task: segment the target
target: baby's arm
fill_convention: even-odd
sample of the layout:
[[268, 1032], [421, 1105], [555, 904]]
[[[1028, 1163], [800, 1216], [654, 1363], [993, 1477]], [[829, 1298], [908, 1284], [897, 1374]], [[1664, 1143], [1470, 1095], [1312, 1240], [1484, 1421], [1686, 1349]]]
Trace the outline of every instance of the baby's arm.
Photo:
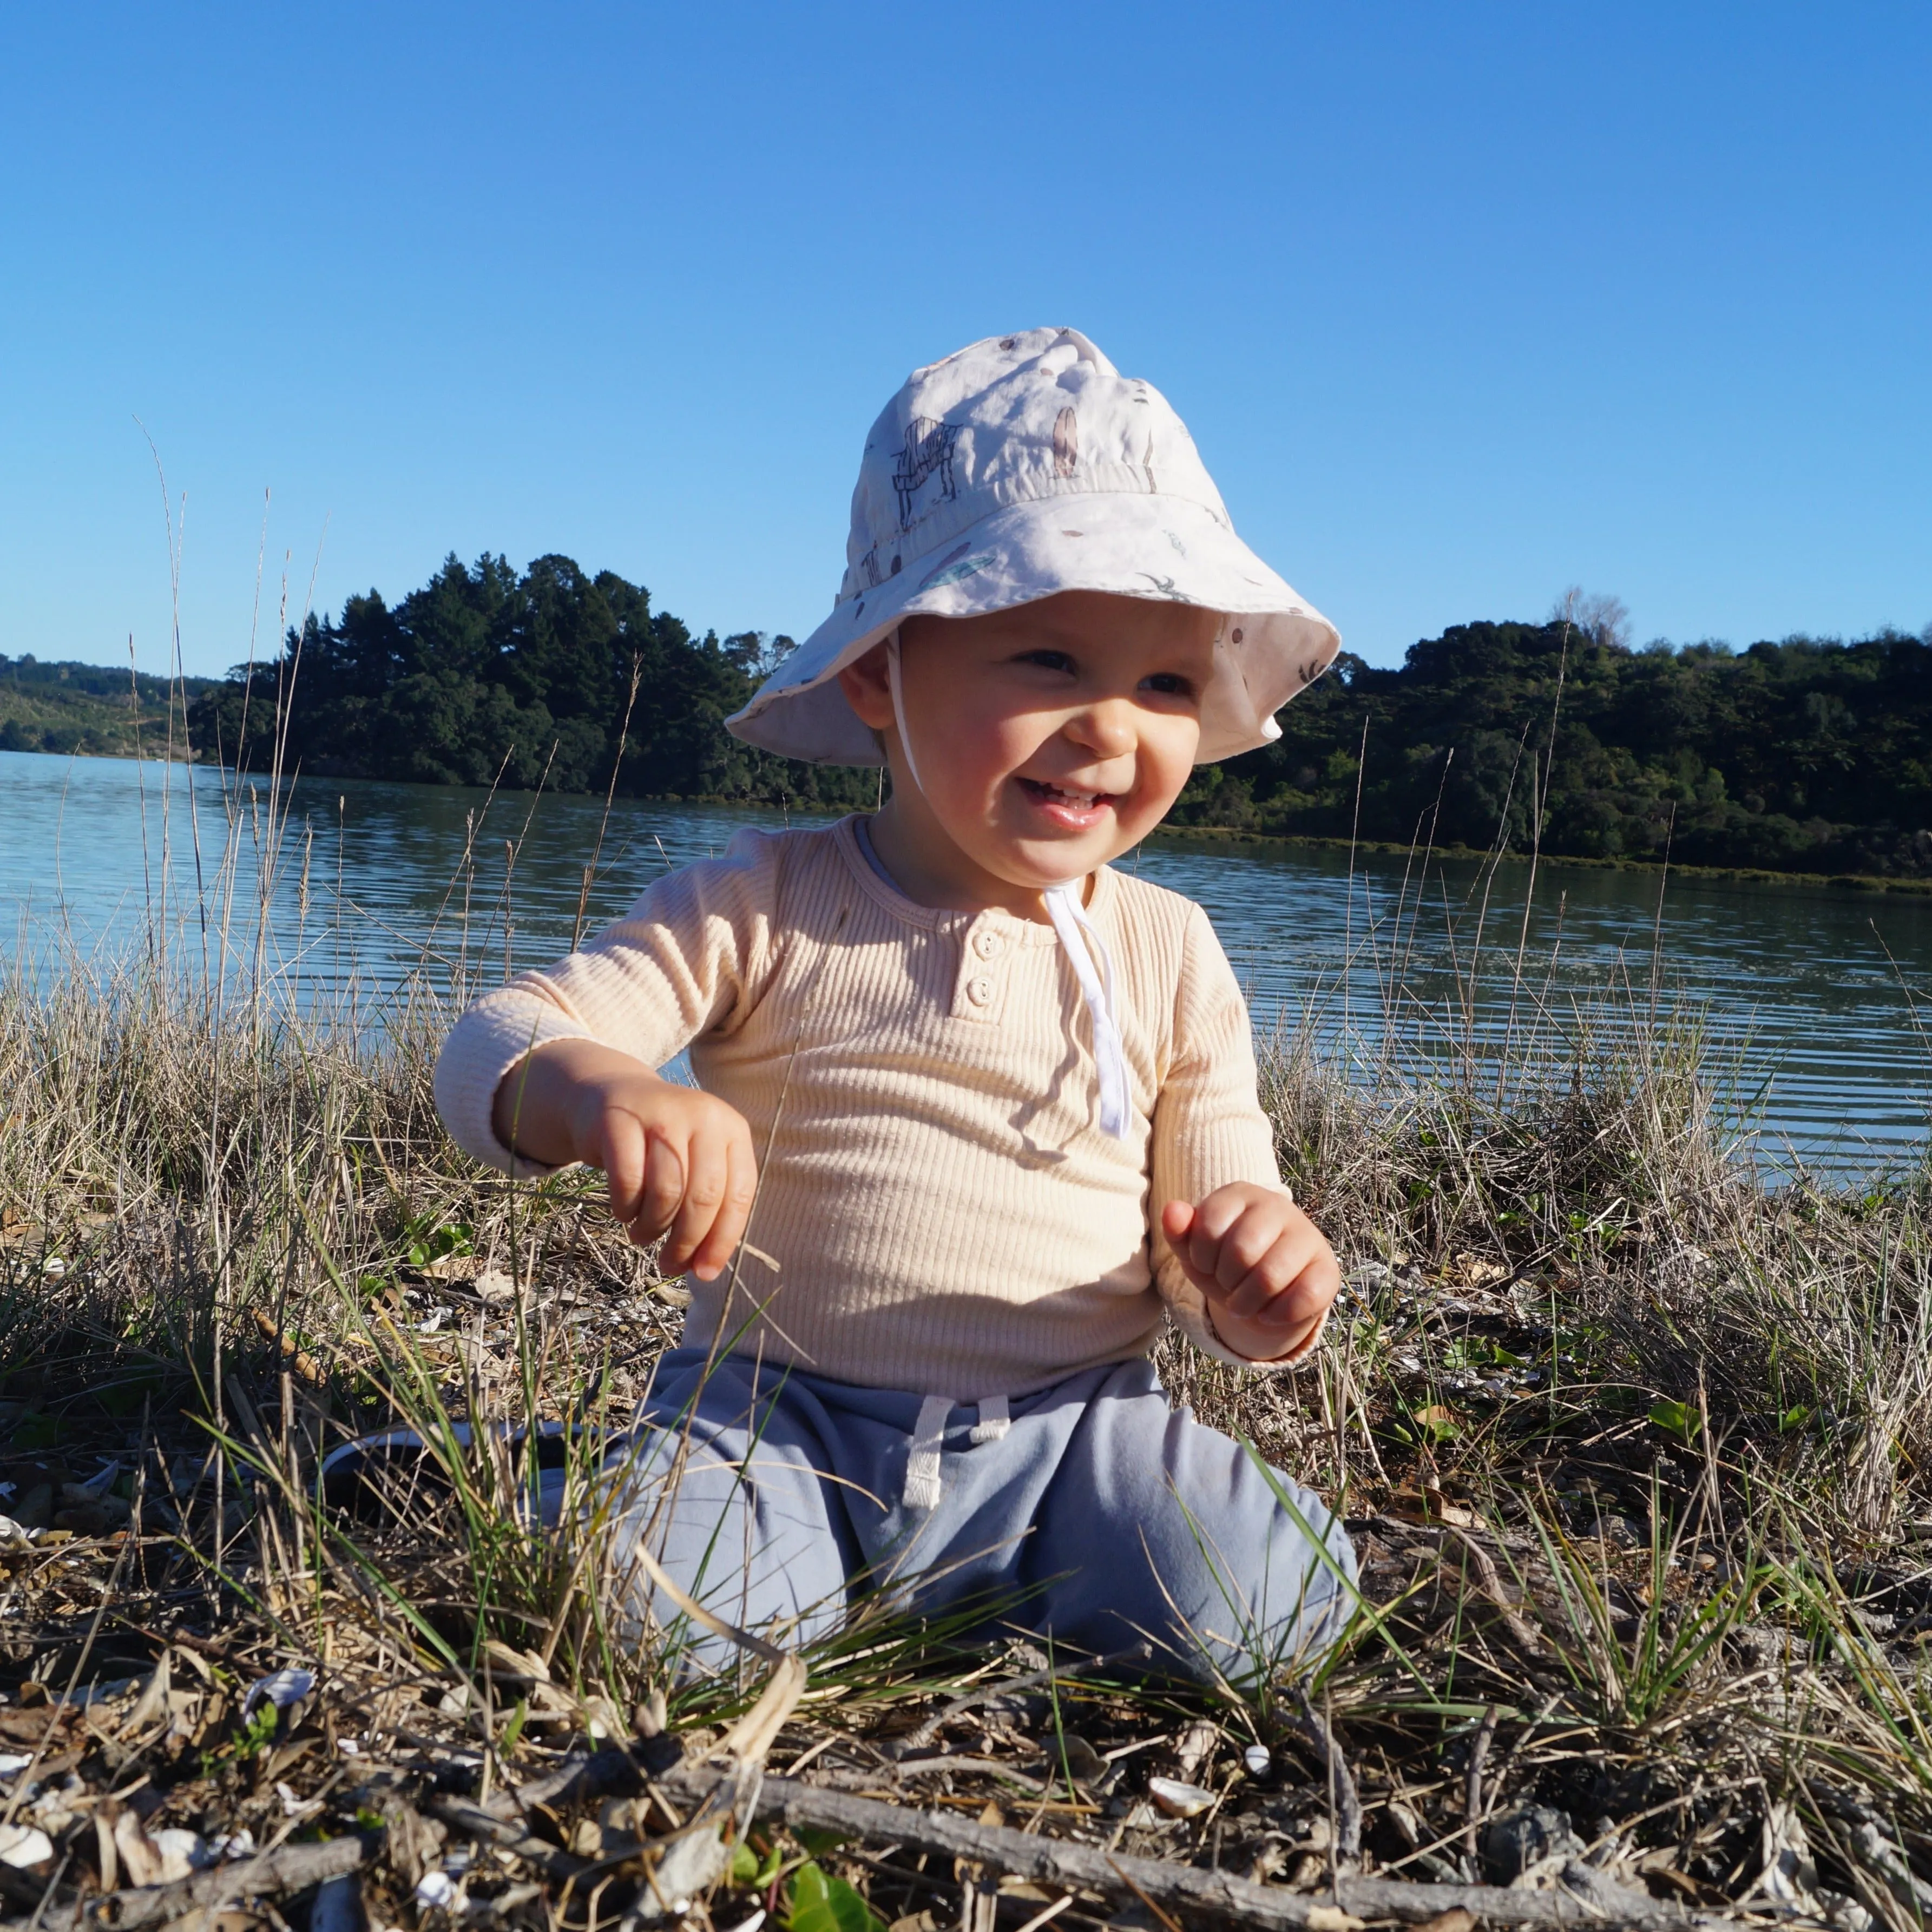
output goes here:
[[1154, 1111], [1150, 1205], [1157, 1284], [1183, 1330], [1210, 1354], [1258, 1364], [1301, 1360], [1313, 1347], [1340, 1288], [1340, 1270], [1327, 1240], [1280, 1182], [1272, 1126], [1259, 1104], [1250, 1022], [1239, 986], [1205, 916], [1197, 907], [1190, 910], [1171, 1043]]
[[702, 1034], [729, 1034], [756, 1003], [772, 970], [773, 913], [779, 896], [780, 838], [742, 835], [723, 860], [704, 861], [658, 879], [626, 915], [565, 961], [486, 993], [463, 1014], [445, 1045], [435, 1075], [437, 1106], [456, 1140], [474, 1156], [506, 1171], [541, 1174], [580, 1160], [606, 1172], [612, 1208], [640, 1244], [664, 1235], [664, 1270], [714, 1278], [726, 1265], [746, 1226], [756, 1172], [749, 1129], [740, 1114], [716, 1096], [663, 1080], [655, 1071]]
[[1305, 1348], [1319, 1329], [1341, 1286], [1339, 1266], [1328, 1240], [1284, 1190], [1239, 1181], [1217, 1188], [1198, 1204], [1171, 1200], [1161, 1210], [1162, 1228], [1176, 1261], [1204, 1296], [1214, 1331], [1231, 1350], [1258, 1363], [1294, 1355]]
[[552, 1168], [580, 1161], [606, 1172], [610, 1208], [639, 1246], [667, 1236], [659, 1265], [668, 1276], [691, 1270], [706, 1281], [723, 1271], [745, 1232], [756, 1189], [756, 1162], [748, 1126], [730, 1105], [701, 1090], [670, 1083], [633, 1056], [589, 1038], [554, 1039], [532, 1049], [502, 1078], [492, 1105], [492, 1124], [500, 1142], [524, 1158]]

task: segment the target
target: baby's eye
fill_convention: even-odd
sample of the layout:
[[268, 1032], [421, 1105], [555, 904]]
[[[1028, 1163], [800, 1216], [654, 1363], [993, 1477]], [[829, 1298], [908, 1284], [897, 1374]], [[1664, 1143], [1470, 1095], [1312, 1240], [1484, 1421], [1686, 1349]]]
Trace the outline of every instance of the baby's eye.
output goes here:
[[1042, 649], [1023, 652], [1016, 661], [1064, 674], [1072, 674], [1076, 668], [1073, 659], [1066, 652]]
[[1153, 674], [1143, 681], [1143, 688], [1159, 694], [1190, 698], [1196, 694], [1193, 681], [1184, 674], [1175, 673]]

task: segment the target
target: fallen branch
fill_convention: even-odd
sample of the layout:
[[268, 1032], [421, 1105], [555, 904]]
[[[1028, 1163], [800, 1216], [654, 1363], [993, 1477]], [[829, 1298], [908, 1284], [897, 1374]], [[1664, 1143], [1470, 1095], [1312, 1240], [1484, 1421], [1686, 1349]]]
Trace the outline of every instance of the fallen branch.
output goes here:
[[322, 1388], [326, 1387], [327, 1377], [316, 1359], [278, 1327], [266, 1311], [258, 1306], [254, 1310], [256, 1324], [264, 1339], [276, 1347], [284, 1364], [290, 1368], [313, 1388]]
[[1446, 1531], [1466, 1550], [1476, 1569], [1481, 1591], [1497, 1610], [1515, 1641], [1530, 1657], [1540, 1658], [1546, 1656], [1546, 1647], [1540, 1636], [1510, 1600], [1498, 1567], [1492, 1556], [1471, 1534], [1459, 1528], [1450, 1526]]
[[210, 1869], [176, 1882], [111, 1893], [96, 1899], [44, 1911], [38, 1922], [44, 1932], [86, 1932], [86, 1928], [114, 1928], [116, 1932], [166, 1922], [197, 1908], [210, 1910], [230, 1906], [248, 1900], [296, 1892], [355, 1870], [370, 1856], [364, 1840], [353, 1835], [319, 1843], [284, 1846], [248, 1859]]
[[434, 1800], [428, 1808], [433, 1815], [470, 1837], [490, 1844], [534, 1865], [550, 1876], [561, 1880], [577, 1877], [588, 1868], [588, 1862], [526, 1832], [518, 1825], [477, 1804], [459, 1799]]
[[1324, 1717], [1316, 1712], [1305, 1692], [1298, 1690], [1296, 1696], [1301, 1714], [1294, 1726], [1325, 1768], [1333, 1816], [1334, 1839], [1333, 1870], [1338, 1880], [1359, 1868], [1363, 1815], [1358, 1790], [1346, 1758]]
[[[1333, 1894], [1306, 1896], [1281, 1887], [1258, 1885], [1228, 1874], [1107, 1852], [1104, 1848], [976, 1823], [956, 1816], [918, 1810], [778, 1778], [766, 1778], [754, 1806], [757, 1819], [794, 1829], [834, 1832], [850, 1838], [978, 1862], [1028, 1882], [1120, 1899], [1144, 1898], [1194, 1924], [1204, 1915], [1282, 1932], [1348, 1932], [1366, 1918], [1420, 1922], [1460, 1908], [1493, 1926], [1633, 1928], [1638, 1932], [1686, 1932], [1700, 1922], [1683, 1908], [1618, 1886], [1589, 1867], [1576, 1867], [1576, 1890], [1516, 1891], [1484, 1886], [1432, 1885], [1357, 1876], [1340, 1879]], [[691, 1765], [664, 1780], [680, 1798], [700, 1798], [716, 1774]]]
[[950, 1720], [999, 1697], [1019, 1694], [1043, 1684], [1066, 1682], [1081, 1674], [1103, 1670], [1123, 1663], [1147, 1660], [1152, 1654], [1152, 1646], [1144, 1639], [1119, 1650], [1068, 1664], [1056, 1664], [1018, 1676], [985, 1684], [952, 1700], [940, 1710], [926, 1718], [898, 1742], [900, 1749], [907, 1752], [922, 1748], [932, 1742]]
[[1483, 1773], [1498, 1723], [1500, 1708], [1493, 1703], [1488, 1707], [1472, 1741], [1466, 1777], [1466, 1850], [1473, 1867], [1478, 1854], [1478, 1834], [1479, 1826], [1486, 1814], [1483, 1802]]

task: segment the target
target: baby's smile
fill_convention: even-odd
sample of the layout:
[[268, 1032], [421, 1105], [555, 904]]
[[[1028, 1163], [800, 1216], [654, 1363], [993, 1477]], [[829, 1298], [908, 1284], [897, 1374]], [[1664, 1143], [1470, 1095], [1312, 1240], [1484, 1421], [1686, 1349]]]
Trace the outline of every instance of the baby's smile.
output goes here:
[[1100, 822], [1116, 806], [1116, 794], [1070, 788], [1020, 776], [1016, 782], [1034, 807], [1054, 823], [1070, 830], [1088, 830]]

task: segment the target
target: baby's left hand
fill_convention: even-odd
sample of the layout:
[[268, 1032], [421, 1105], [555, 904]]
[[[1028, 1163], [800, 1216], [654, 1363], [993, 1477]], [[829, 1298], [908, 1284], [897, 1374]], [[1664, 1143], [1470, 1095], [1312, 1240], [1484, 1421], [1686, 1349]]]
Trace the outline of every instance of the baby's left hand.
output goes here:
[[1312, 1336], [1339, 1292], [1341, 1275], [1331, 1248], [1318, 1229], [1284, 1191], [1238, 1182], [1218, 1188], [1197, 1205], [1171, 1201], [1162, 1210], [1162, 1228], [1178, 1261], [1208, 1301], [1215, 1333], [1229, 1348], [1254, 1360], [1270, 1360], [1295, 1353]]

